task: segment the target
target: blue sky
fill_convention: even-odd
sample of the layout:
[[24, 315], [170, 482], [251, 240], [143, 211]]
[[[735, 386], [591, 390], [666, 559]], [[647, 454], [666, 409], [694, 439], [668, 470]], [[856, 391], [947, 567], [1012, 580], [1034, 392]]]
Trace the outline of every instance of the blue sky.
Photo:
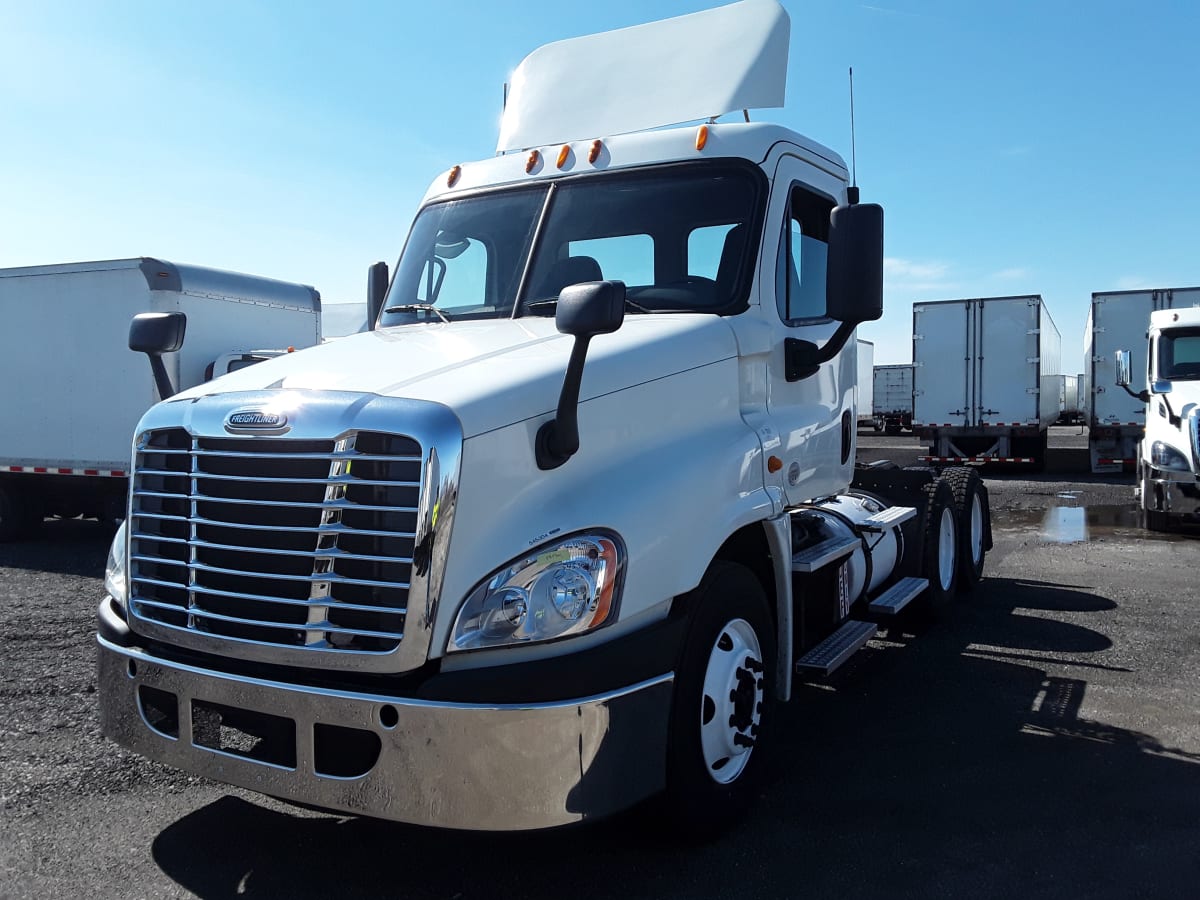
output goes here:
[[[328, 302], [362, 300], [368, 263], [395, 259], [418, 201], [435, 175], [457, 162], [486, 157], [494, 149], [503, 83], [525, 53], [544, 42], [706, 8], [704, 0], [544, 4], [340, 2], [5, 2], [0, 11], [0, 267], [148, 255], [313, 284]], [[793, 22], [787, 109], [760, 113], [850, 156], [846, 70], [855, 67], [858, 175], [864, 199], [883, 203], [887, 216], [885, 318], [859, 331], [876, 345], [876, 363], [909, 361], [913, 300], [1042, 293], [1063, 336], [1064, 369], [1079, 371], [1086, 304], [1092, 291], [1200, 285], [1200, 63], [1200, 5], [1188, 2], [845, 2], [784, 0]]]

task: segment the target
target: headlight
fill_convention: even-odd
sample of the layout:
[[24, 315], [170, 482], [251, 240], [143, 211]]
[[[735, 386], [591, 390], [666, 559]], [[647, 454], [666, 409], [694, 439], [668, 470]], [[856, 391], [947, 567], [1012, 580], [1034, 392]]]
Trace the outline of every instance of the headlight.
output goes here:
[[472, 592], [459, 610], [446, 651], [450, 652], [545, 641], [582, 634], [614, 620], [619, 599], [619, 584], [624, 565], [625, 550], [618, 537], [604, 531], [578, 535], [548, 544], [493, 574]]
[[1152, 444], [1151, 453], [1151, 461], [1153, 466], [1159, 469], [1188, 472], [1192, 470], [1189, 460], [1181, 453], [1173, 447], [1162, 441], [1156, 441]]
[[105, 589], [117, 602], [120, 608], [124, 611], [128, 598], [128, 587], [126, 565], [126, 554], [127, 520], [119, 526], [111, 545], [107, 561], [104, 582]]

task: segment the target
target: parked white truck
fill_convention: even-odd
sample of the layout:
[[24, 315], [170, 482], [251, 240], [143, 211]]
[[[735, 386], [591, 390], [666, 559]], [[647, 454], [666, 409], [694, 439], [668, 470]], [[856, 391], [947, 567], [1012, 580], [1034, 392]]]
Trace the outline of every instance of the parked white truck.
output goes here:
[[[1129, 471], [1137, 467], [1137, 448], [1145, 429], [1147, 404], [1137, 398], [1147, 388], [1146, 335], [1152, 312], [1200, 305], [1200, 287], [1102, 292], [1093, 293], [1084, 338], [1084, 359], [1088, 377], [1083, 400], [1088, 427], [1091, 468], [1094, 473]], [[1116, 387], [1115, 354], [1118, 349], [1129, 349], [1132, 396]]]
[[874, 418], [879, 428], [892, 435], [900, 434], [904, 429], [913, 429], [913, 366], [909, 364], [875, 366], [872, 375], [873, 388], [872, 401]]
[[857, 343], [856, 372], [856, 388], [855, 405], [857, 412], [857, 426], [862, 427], [874, 427], [876, 423], [868, 393], [871, 389], [874, 354], [874, 343], [858, 338]]
[[1156, 310], [1150, 314], [1145, 370], [1139, 373], [1147, 387], [1135, 392], [1129, 387], [1133, 380], [1130, 350], [1122, 349], [1114, 354], [1115, 384], [1146, 406], [1144, 436], [1137, 446], [1137, 496], [1144, 526], [1151, 530], [1166, 531], [1177, 525], [1200, 525], [1200, 307]]
[[[787, 66], [788, 16], [774, 0], [755, 0], [671, 20], [550, 44], [527, 57], [513, 77], [496, 157], [454, 166], [436, 178], [418, 211], [390, 284], [374, 266], [369, 308], [382, 308], [374, 330], [255, 366], [157, 404], [137, 426], [129, 516], [112, 547], [97, 634], [102, 730], [126, 748], [192, 772], [317, 807], [414, 823], [472, 829], [536, 829], [606, 815], [657, 793], [688, 827], [720, 827], [753, 796], [777, 702], [791, 698], [794, 677], [830, 673], [908, 601], [932, 610], [980, 578], [990, 539], [986, 492], [976, 474], [855, 467], [855, 325], [882, 314], [882, 208], [858, 202], [838, 154], [782, 127], [741, 121], [743, 109], [780, 106]], [[695, 123], [734, 110], [739, 121]]]
[[155, 382], [143, 359], [125, 346], [131, 318], [137, 313], [179, 311], [187, 315], [187, 339], [180, 351], [164, 355], [164, 368], [175, 384], [195, 385], [223, 371], [241, 367], [270, 354], [253, 348], [310, 347], [320, 339], [320, 296], [312, 287], [149, 258], [0, 269], [0, 369], [12, 387], [0, 400], [4, 428], [0, 433], [0, 540], [12, 540], [36, 528], [46, 514], [121, 519], [126, 503], [131, 436], [140, 416], [158, 400]]
[[1021, 463], [1039, 465], [1044, 462], [1048, 430], [1060, 414], [1060, 396], [1046, 380], [1060, 371], [1060, 335], [1041, 297], [1033, 295], [913, 303], [913, 378], [914, 428], [930, 450], [921, 460], [937, 464], [972, 463]]

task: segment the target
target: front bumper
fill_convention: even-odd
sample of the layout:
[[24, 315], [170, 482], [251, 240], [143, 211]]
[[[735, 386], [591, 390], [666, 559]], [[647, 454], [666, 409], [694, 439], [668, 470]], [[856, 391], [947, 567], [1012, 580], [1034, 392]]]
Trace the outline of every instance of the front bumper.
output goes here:
[[443, 702], [317, 688], [220, 673], [160, 658], [136, 646], [121, 646], [98, 634], [98, 674], [102, 730], [107, 737], [140, 755], [222, 782], [320, 808], [422, 825], [479, 830], [521, 830], [557, 826], [617, 812], [657, 792], [664, 784], [667, 731], [674, 676], [667, 674], [599, 695], [559, 702], [516, 704]]
[[1200, 478], [1192, 473], [1163, 470], [1146, 465], [1145, 471], [1147, 476], [1142, 485], [1142, 491], [1146, 493], [1146, 499], [1142, 502], [1145, 508], [1183, 517], [1190, 521], [1200, 521]]

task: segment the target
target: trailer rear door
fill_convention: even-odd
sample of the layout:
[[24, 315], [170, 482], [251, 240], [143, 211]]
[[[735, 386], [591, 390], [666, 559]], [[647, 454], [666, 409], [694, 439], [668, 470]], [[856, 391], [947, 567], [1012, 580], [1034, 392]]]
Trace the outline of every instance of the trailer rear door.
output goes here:
[[914, 425], [959, 426], [975, 424], [971, 418], [971, 399], [974, 388], [974, 375], [970, 345], [970, 301], [914, 303], [913, 348], [914, 367], [913, 371]]

